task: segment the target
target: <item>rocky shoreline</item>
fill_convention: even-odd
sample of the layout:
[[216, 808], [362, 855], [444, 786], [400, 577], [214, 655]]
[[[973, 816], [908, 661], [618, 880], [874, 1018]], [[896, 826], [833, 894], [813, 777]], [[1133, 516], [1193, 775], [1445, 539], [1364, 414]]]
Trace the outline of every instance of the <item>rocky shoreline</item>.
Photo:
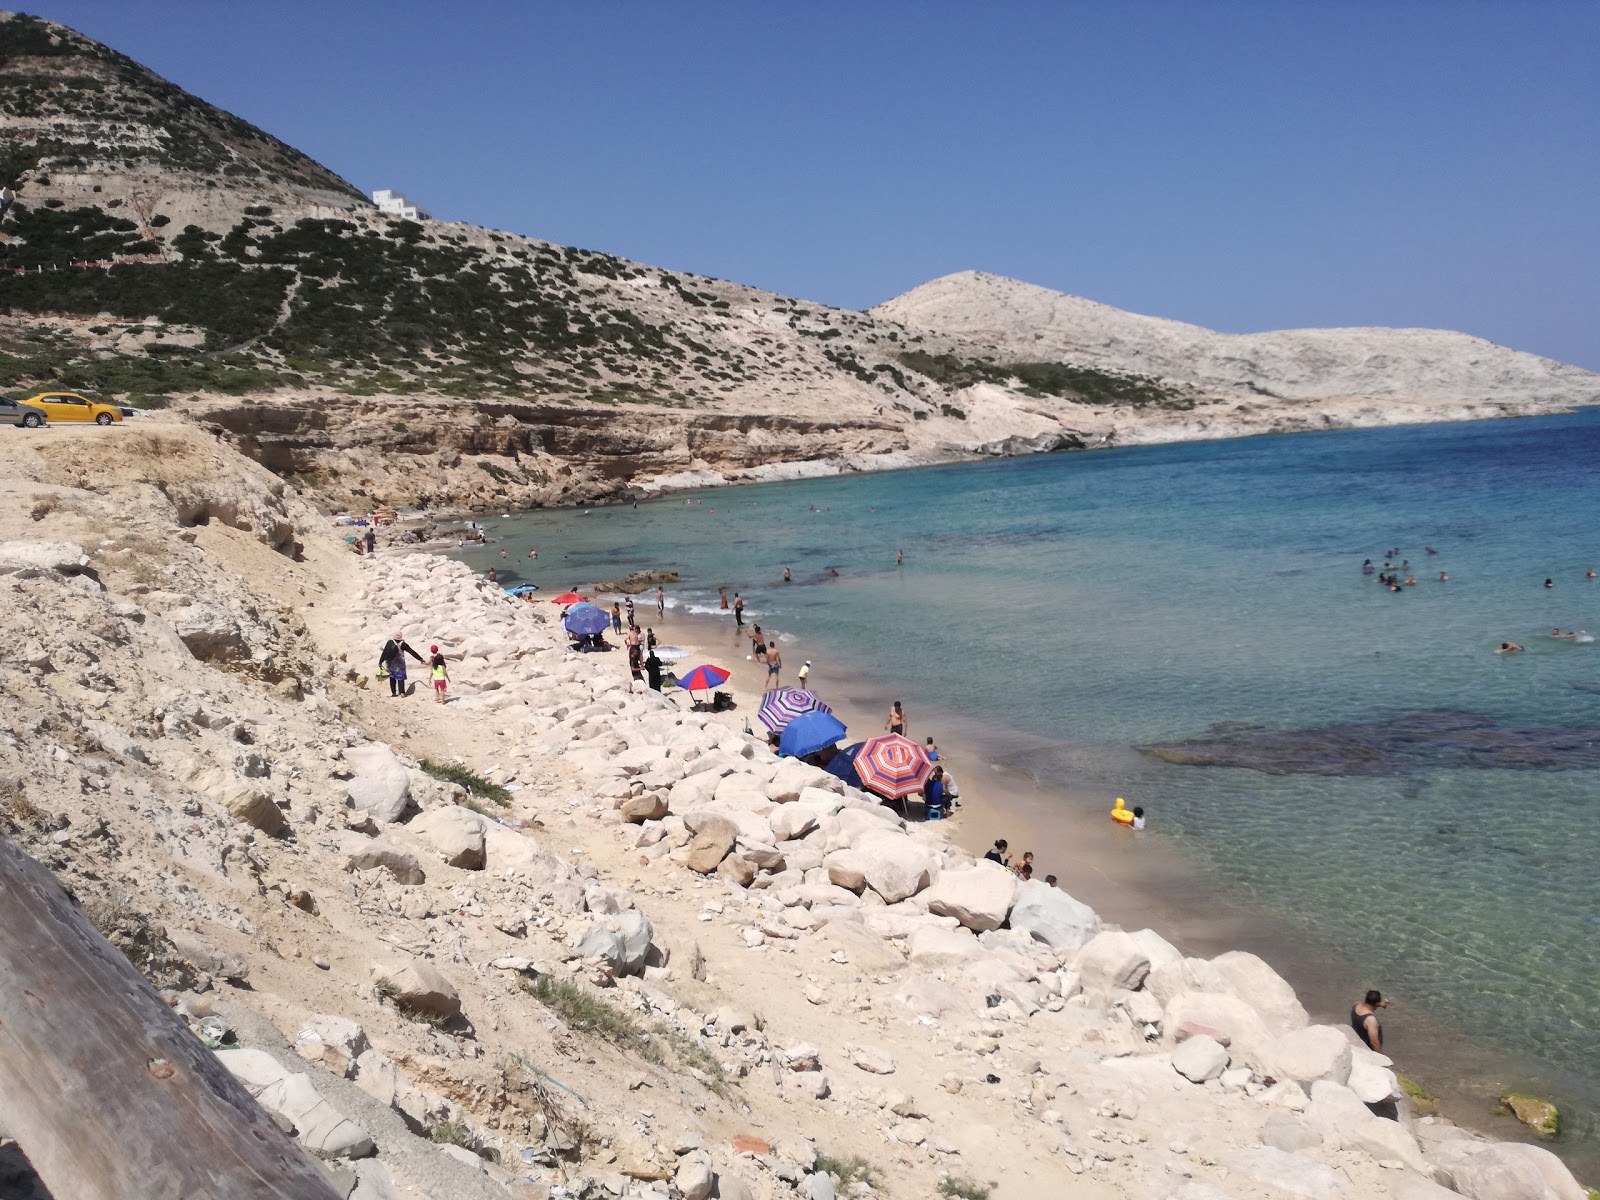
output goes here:
[[[1389, 1064], [1337, 1027], [1313, 1025], [1290, 987], [1253, 954], [1189, 958], [1154, 931], [1112, 929], [1066, 893], [1017, 879], [802, 763], [772, 758], [758, 739], [630, 683], [616, 656], [571, 655], [547, 605], [518, 604], [456, 562], [428, 554], [352, 556], [289, 487], [196, 429], [155, 423], [99, 442], [96, 478], [80, 476], [81, 436], [6, 445], [1, 580], [23, 625], [6, 648], [1, 678], [12, 715], [0, 740], [0, 828], [58, 875], [246, 1085], [354, 1197], [605, 1197], [1061, 1196], [1207, 1200], [1280, 1196], [1586, 1200], [1559, 1159], [1541, 1147], [1485, 1140], [1438, 1118], [1372, 1113], [1400, 1091]], [[452, 701], [389, 694], [371, 675], [379, 644], [396, 630], [448, 656]]]

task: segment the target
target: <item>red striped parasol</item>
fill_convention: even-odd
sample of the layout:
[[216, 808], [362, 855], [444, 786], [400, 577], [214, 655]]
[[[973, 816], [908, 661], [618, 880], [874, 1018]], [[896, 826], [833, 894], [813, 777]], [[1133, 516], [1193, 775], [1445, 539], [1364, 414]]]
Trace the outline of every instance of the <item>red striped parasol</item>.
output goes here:
[[933, 769], [933, 763], [922, 746], [899, 734], [888, 734], [869, 739], [862, 744], [854, 760], [855, 768], [862, 780], [864, 787], [889, 799], [900, 799], [920, 791]]

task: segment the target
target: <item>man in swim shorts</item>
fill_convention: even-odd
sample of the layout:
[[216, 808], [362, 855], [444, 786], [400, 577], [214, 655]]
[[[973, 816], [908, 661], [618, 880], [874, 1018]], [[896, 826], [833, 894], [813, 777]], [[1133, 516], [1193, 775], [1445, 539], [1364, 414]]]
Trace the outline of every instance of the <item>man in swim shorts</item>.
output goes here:
[[778, 650], [775, 641], [769, 641], [766, 648], [765, 659], [767, 667], [767, 684], [765, 690], [770, 691], [779, 687], [779, 680], [781, 668], [781, 655]]
[[1524, 651], [1524, 647], [1519, 644], [1507, 642], [1502, 642], [1494, 653], [1501, 654]]

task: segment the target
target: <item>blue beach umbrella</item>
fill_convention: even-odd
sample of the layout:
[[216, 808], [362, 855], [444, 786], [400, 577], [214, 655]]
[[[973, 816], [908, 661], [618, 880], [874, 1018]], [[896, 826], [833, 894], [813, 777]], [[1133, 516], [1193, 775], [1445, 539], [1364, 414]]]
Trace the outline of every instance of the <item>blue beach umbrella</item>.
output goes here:
[[845, 725], [830, 713], [814, 710], [802, 714], [790, 721], [783, 731], [779, 744], [779, 754], [800, 757], [814, 753], [834, 744], [847, 733]]
[[865, 790], [860, 776], [855, 767], [855, 757], [864, 743], [856, 743], [838, 750], [828, 763], [824, 764], [822, 769], [836, 776], [846, 784], [859, 790]]
[[610, 627], [610, 617], [593, 604], [576, 604], [566, 612], [562, 620], [563, 626], [568, 632], [580, 635], [590, 635], [602, 632]]
[[509, 595], [516, 596], [521, 596], [525, 594], [539, 590], [539, 585], [530, 583], [507, 587], [506, 590]]

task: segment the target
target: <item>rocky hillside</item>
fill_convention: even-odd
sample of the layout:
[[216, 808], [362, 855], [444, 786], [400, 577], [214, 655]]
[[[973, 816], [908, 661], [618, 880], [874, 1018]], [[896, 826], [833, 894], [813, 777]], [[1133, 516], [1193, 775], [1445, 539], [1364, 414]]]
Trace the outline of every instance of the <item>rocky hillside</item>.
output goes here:
[[[571, 654], [550, 606], [517, 603], [458, 563], [423, 555], [353, 556], [290, 486], [192, 425], [158, 419], [109, 431], [69, 428], [0, 442], [0, 590], [14, 619], [0, 653], [0, 837], [46, 866], [199, 1038], [329, 1176], [328, 1196], [367, 1200], [923, 1200], [1270, 1200], [1584, 1200], [1584, 1191], [1546, 1148], [1485, 1140], [1401, 1101], [1394, 1120], [1373, 1114], [1398, 1088], [1389, 1060], [1356, 1045], [1349, 1030], [1314, 1023], [1289, 986], [1253, 954], [1188, 957], [1153, 930], [1120, 931], [1063, 891], [1018, 878], [945, 840], [946, 824], [918, 823], [740, 731], [741, 713], [710, 715], [631, 685], [619, 656]], [[77, 1200], [48, 1176], [64, 1133], [9, 1093], [0, 1106], [0, 1193]], [[390, 694], [370, 673], [381, 641], [395, 631], [446, 654], [453, 700]], [[121, 1156], [114, 1133], [97, 1133], [99, 1154]]]
[[1421, 329], [1356, 328], [1287, 330], [1250, 334], [1223, 334], [1180, 322], [1144, 316], [1000, 276], [968, 270], [931, 281], [872, 309], [870, 313], [918, 329], [985, 343], [1012, 356], [1078, 362], [1104, 371], [1146, 374], [1170, 386], [1190, 387], [1219, 398], [1324, 401], [1362, 398], [1410, 403], [1510, 402], [1584, 404], [1600, 402], [1600, 375], [1456, 332]]
[[0, 389], [74, 388], [145, 408], [171, 407], [210, 426], [329, 504], [414, 503], [508, 506], [592, 500], [670, 481], [706, 483], [788, 470], [796, 473], [1240, 433], [1548, 410], [1571, 402], [1583, 387], [1532, 387], [1528, 356], [1517, 356], [1470, 395], [1393, 395], [1384, 359], [1371, 360], [1351, 400], [1303, 399], [1305, 364], [1262, 356], [1253, 391], [1209, 370], [1179, 372], [1184, 352], [1109, 355], [1052, 333], [1047, 311], [1031, 339], [1007, 310], [964, 318], [922, 312], [913, 294], [865, 315], [475, 226], [385, 218], [328, 169], [90, 39], [34, 17], [0, 15], [0, 180], [16, 193], [0, 227]]

